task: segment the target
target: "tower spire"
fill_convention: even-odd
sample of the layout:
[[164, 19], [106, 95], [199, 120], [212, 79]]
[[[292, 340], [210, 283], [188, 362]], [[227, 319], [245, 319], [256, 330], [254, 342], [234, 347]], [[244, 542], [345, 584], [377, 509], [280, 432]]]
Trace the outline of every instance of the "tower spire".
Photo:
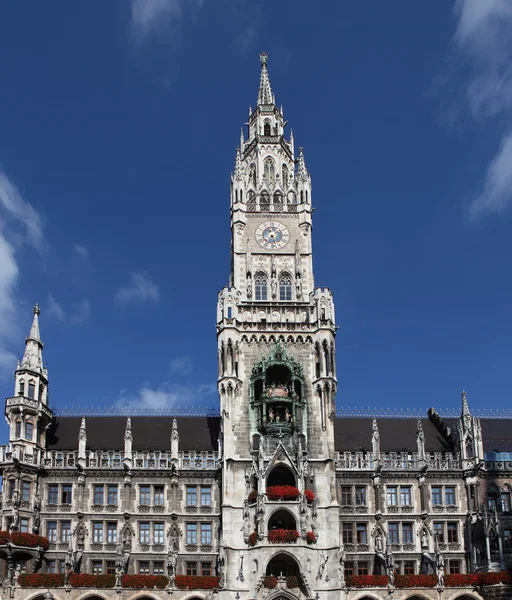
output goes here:
[[257, 105], [275, 105], [275, 98], [271, 88], [268, 72], [267, 65], [268, 58], [268, 54], [264, 52], [260, 54], [261, 70], [259, 91], [258, 92]]
[[465, 391], [463, 390], [461, 394], [462, 402], [462, 410], [461, 415], [462, 417], [466, 416], [471, 415], [469, 407], [467, 400], [467, 395]]
[[29, 369], [43, 375], [43, 365], [42, 352], [43, 344], [40, 338], [39, 320], [40, 310], [39, 305], [35, 304], [33, 311], [33, 320], [29, 335], [26, 339], [26, 345], [22, 361], [20, 366], [25, 369]]

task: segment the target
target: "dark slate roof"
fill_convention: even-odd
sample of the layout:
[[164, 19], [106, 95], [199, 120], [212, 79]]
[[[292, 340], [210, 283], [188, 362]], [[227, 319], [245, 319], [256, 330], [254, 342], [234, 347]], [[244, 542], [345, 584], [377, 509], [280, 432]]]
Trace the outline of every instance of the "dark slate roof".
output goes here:
[[[209, 451], [218, 449], [217, 441], [219, 437], [220, 417], [177, 417], [180, 450], [200, 450]], [[171, 450], [170, 438], [172, 429], [173, 417], [161, 416], [131, 417], [133, 440], [133, 450]], [[114, 416], [104, 417], [86, 417], [87, 448], [91, 450], [124, 450], [124, 436], [126, 427], [127, 417]], [[78, 435], [81, 421], [80, 417], [56, 417], [53, 422], [48, 434], [48, 449], [53, 450], [78, 450]]]
[[481, 423], [484, 451], [485, 452], [512, 452], [512, 419], [486, 419], [482, 418]]
[[[413, 418], [376, 418], [380, 437], [380, 448], [382, 452], [416, 451], [417, 447], [416, 437], [417, 419]], [[372, 417], [337, 417], [335, 423], [335, 449], [340, 452], [347, 451], [372, 451]], [[430, 452], [451, 450], [449, 445], [430, 420], [426, 418], [421, 420], [425, 438], [425, 449]]]

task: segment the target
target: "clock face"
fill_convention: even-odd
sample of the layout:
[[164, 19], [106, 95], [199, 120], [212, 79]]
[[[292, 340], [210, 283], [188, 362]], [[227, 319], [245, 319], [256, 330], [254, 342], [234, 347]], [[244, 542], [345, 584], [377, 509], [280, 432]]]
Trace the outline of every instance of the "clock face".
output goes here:
[[288, 229], [281, 223], [276, 221], [266, 221], [268, 222], [261, 223], [256, 230], [256, 241], [263, 247], [270, 250], [283, 248], [288, 243], [290, 236]]

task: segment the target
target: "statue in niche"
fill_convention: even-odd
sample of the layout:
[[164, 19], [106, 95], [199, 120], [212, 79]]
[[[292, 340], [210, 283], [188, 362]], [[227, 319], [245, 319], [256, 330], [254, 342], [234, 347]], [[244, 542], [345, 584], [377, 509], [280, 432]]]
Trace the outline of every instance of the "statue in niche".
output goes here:
[[34, 508], [33, 525], [32, 530], [34, 534], [39, 534], [40, 524], [41, 518], [40, 520], [41, 500], [39, 494], [36, 494], [34, 500]]
[[345, 560], [346, 556], [345, 551], [343, 544], [341, 544], [338, 551], [338, 574], [339, 586], [343, 588], [346, 584], [345, 579], [345, 571], [344, 573], [345, 565]]

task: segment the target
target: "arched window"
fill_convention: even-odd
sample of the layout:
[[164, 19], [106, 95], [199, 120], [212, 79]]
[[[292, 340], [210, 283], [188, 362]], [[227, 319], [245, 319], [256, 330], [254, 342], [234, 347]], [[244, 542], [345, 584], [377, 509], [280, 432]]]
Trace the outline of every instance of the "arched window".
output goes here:
[[265, 120], [264, 125], [264, 135], [266, 136], [270, 136], [271, 134], [271, 125], [269, 120]]
[[249, 172], [249, 184], [253, 186], [254, 187], [256, 187], [256, 167], [254, 163], [250, 165]]
[[268, 210], [268, 208], [270, 204], [270, 196], [268, 192], [264, 191], [263, 191], [260, 196], [260, 205], [266, 209]]
[[300, 194], [300, 203], [303, 204], [304, 202], [304, 193], [301, 189]]
[[282, 183], [284, 188], [286, 188], [288, 187], [289, 179], [288, 168], [286, 164], [283, 164], [282, 167]]
[[275, 184], [275, 166], [274, 162], [272, 158], [268, 157], [265, 161], [264, 166], [264, 180], [268, 183]]
[[283, 196], [281, 192], [278, 191], [274, 193], [273, 200], [274, 204], [282, 204], [283, 202]]
[[279, 283], [279, 296], [281, 301], [292, 301], [292, 282], [291, 278], [289, 274], [285, 274], [281, 276]]
[[25, 423], [25, 439], [29, 441], [32, 441], [33, 437], [33, 424], [30, 420]]
[[289, 191], [287, 197], [289, 205], [290, 204], [296, 204], [297, 202], [297, 198], [295, 192], [291, 191]]
[[472, 437], [468, 436], [465, 443], [466, 454], [466, 458], [469, 459], [474, 457], [474, 453], [473, 442]]
[[34, 380], [30, 380], [28, 384], [28, 398], [33, 399], [34, 399], [35, 395], [35, 384]]
[[25, 388], [25, 384], [24, 380], [20, 380], [19, 385], [19, 396], [24, 396]]
[[260, 301], [266, 301], [268, 292], [267, 287], [267, 277], [262, 273], [257, 273], [255, 279], [255, 300]]
[[20, 438], [21, 436], [21, 430], [22, 424], [21, 420], [17, 420], [15, 423], [15, 438]]

